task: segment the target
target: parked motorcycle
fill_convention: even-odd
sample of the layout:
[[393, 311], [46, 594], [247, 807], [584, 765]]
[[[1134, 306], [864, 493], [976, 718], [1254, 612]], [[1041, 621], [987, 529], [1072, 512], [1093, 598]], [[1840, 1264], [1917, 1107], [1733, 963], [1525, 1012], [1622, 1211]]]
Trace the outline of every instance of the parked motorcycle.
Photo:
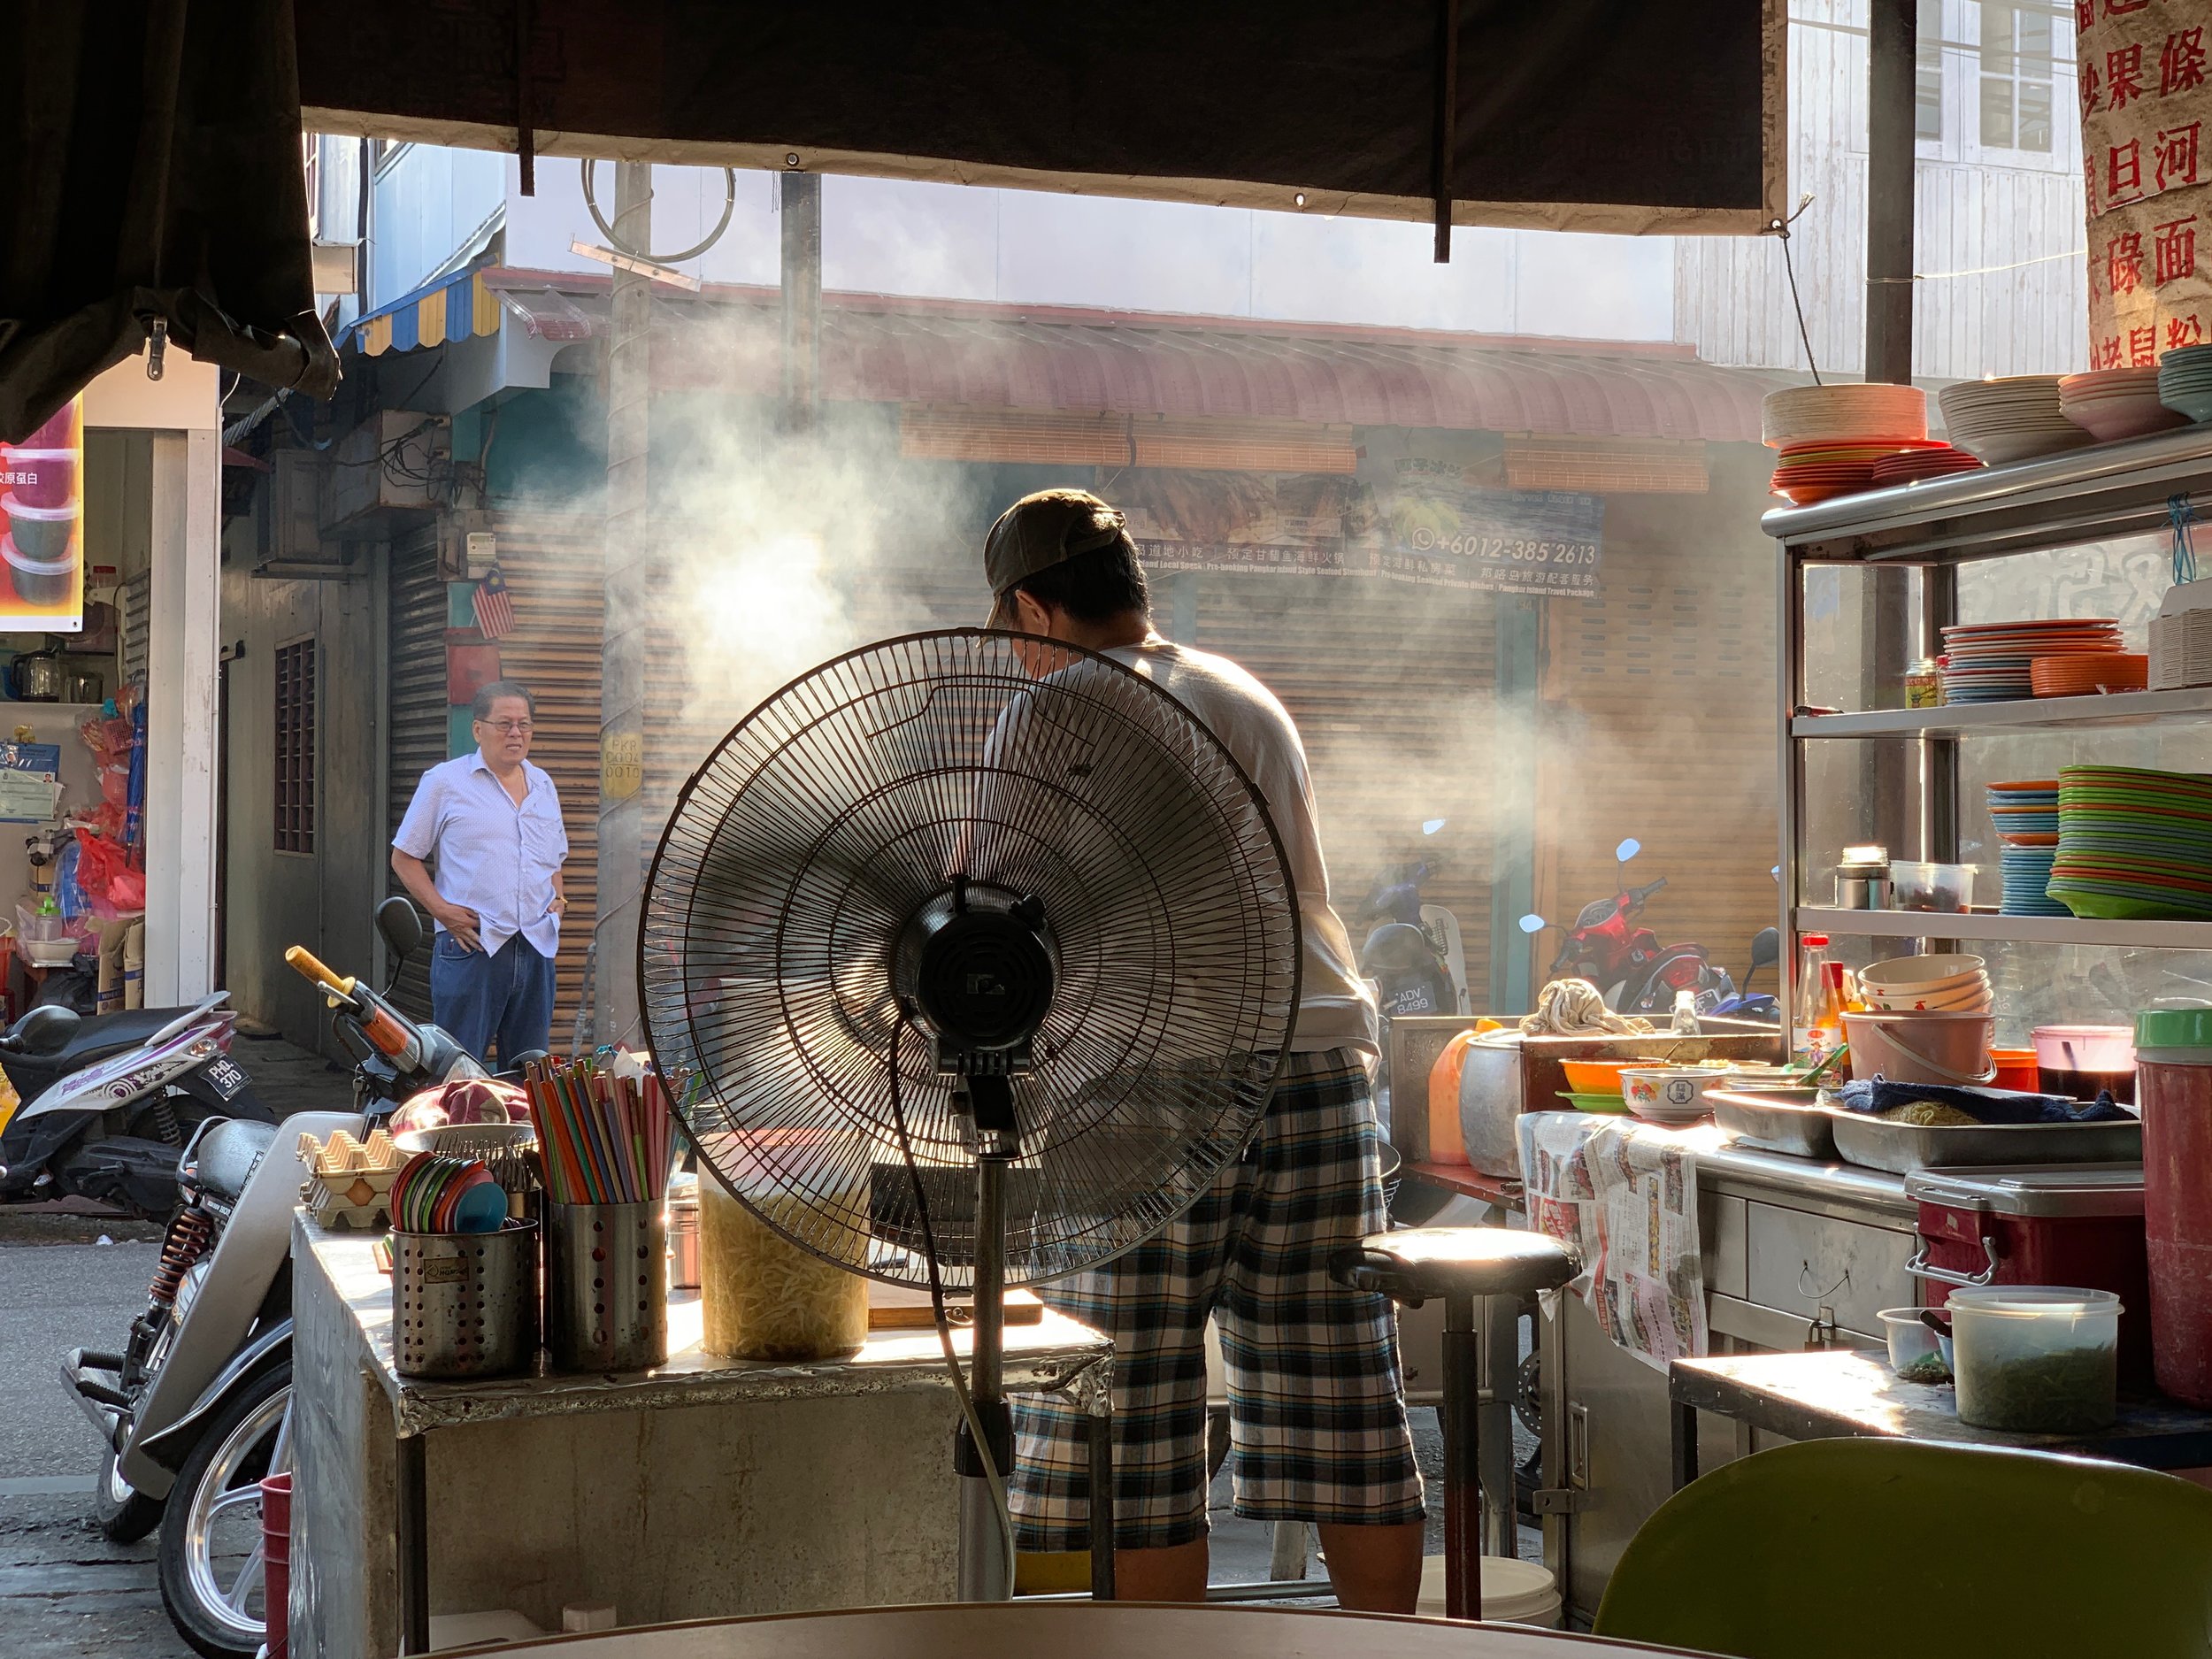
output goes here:
[[[1378, 984], [1380, 1011], [1385, 1017], [1471, 1012], [1459, 922], [1448, 908], [1424, 902], [1420, 884], [1432, 875], [1432, 861], [1416, 845], [1406, 858], [1386, 868], [1369, 895], [1363, 914], [1372, 924], [1359, 953], [1360, 973]], [[1424, 821], [1419, 830], [1425, 841], [1445, 829], [1447, 819]]]
[[1760, 968], [1779, 963], [1780, 938], [1778, 928], [1767, 927], [1754, 936], [1747, 971], [1737, 994], [1717, 1003], [1714, 1012], [1721, 1016], [1779, 1025], [1781, 1022], [1781, 1010], [1778, 996], [1770, 993], [1753, 993], [1749, 985]]
[[[484, 1069], [443, 1030], [407, 1019], [382, 995], [295, 947], [287, 960], [322, 989], [342, 1042], [356, 1056], [353, 1110], [296, 1113], [280, 1129], [264, 1119], [205, 1118], [185, 1150], [178, 1177], [182, 1201], [169, 1225], [143, 1313], [133, 1323], [121, 1352], [73, 1351], [63, 1362], [62, 1377], [108, 1447], [95, 1501], [101, 1529], [109, 1539], [127, 1542], [159, 1528], [158, 1580], [172, 1622], [193, 1647], [213, 1659], [250, 1659], [263, 1640], [257, 1481], [286, 1463], [291, 1375], [290, 1220], [307, 1172], [296, 1150], [302, 1133], [325, 1139], [339, 1129], [363, 1139], [417, 1091], [452, 1079], [484, 1076]], [[393, 976], [421, 942], [420, 919], [406, 899], [391, 898], [375, 918], [391, 953]]]
[[[1729, 973], [1711, 962], [1705, 948], [1692, 941], [1663, 946], [1652, 929], [1636, 925], [1649, 900], [1667, 885], [1665, 877], [1636, 887], [1625, 882], [1625, 864], [1641, 850], [1640, 843], [1631, 837], [1617, 844], [1616, 854], [1624, 879], [1614, 897], [1593, 902], [1580, 910], [1546, 977], [1579, 976], [1598, 987], [1607, 1005], [1617, 1012], [1664, 1018], [1671, 1014], [1678, 991], [1690, 989], [1700, 1015], [1718, 1011], [1718, 1005], [1737, 993]], [[1522, 916], [1520, 928], [1532, 936], [1552, 926], [1538, 914]]]
[[23, 1104], [0, 1125], [0, 1202], [35, 1202], [73, 1195], [115, 1203], [142, 1217], [165, 1218], [176, 1204], [179, 1155], [206, 1122], [227, 1118], [273, 1123], [276, 1115], [256, 1094], [247, 1074], [228, 1055], [235, 1016], [221, 1007], [228, 994], [219, 992], [193, 1008], [134, 1010], [86, 1018], [58, 1004], [34, 1008], [0, 1037], [0, 1064]]

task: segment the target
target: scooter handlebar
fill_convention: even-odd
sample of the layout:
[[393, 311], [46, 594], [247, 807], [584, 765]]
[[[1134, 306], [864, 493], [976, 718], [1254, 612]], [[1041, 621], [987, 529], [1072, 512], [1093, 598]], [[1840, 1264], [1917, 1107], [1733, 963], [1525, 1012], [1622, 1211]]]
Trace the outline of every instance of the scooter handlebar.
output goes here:
[[318, 983], [337, 996], [349, 999], [355, 995], [357, 982], [354, 978], [338, 975], [304, 947], [296, 945], [287, 949], [285, 961], [304, 977]]

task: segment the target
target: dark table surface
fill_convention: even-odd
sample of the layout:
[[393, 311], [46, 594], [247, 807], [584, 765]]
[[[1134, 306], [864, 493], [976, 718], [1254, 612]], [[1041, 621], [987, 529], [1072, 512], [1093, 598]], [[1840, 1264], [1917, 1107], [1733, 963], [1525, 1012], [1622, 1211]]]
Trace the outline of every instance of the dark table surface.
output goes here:
[[2018, 1448], [2085, 1455], [2163, 1471], [2212, 1466], [2212, 1414], [2162, 1399], [2123, 1397], [2112, 1427], [2087, 1434], [2018, 1434], [1976, 1428], [1959, 1420], [1954, 1387], [1907, 1383], [1895, 1377], [1881, 1356], [1843, 1349], [1677, 1360], [1670, 1369], [1670, 1393], [1673, 1404], [1725, 1417], [1788, 1439], [1892, 1436], [1961, 1444]]

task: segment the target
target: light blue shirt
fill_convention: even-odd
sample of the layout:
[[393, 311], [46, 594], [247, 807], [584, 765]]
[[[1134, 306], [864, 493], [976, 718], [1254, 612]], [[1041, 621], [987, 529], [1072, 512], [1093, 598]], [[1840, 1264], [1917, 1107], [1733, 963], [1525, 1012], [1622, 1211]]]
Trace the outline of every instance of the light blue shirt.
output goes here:
[[541, 955], [551, 958], [557, 950], [560, 917], [553, 911], [554, 879], [569, 850], [555, 784], [545, 772], [526, 761], [526, 795], [518, 805], [479, 751], [434, 765], [424, 774], [391, 844], [398, 850], [433, 864], [433, 882], [442, 899], [477, 912], [483, 949], [494, 953], [518, 933]]

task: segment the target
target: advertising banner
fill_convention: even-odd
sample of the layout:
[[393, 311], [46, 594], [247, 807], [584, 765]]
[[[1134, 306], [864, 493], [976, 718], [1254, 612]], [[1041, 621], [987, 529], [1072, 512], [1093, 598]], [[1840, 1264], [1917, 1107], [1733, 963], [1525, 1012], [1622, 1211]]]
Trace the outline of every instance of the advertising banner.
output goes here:
[[2212, 317], [2212, 280], [2198, 254], [2200, 236], [2212, 226], [2212, 155], [2203, 152], [2203, 133], [2212, 98], [2208, 90], [2205, 10], [2154, 0], [2074, 0], [2086, 200], [2090, 365], [2098, 370], [2151, 365], [2168, 349], [2210, 343], [2205, 327]]
[[1135, 471], [1115, 481], [1110, 496], [1125, 511], [1148, 569], [1260, 572], [1379, 577], [1405, 583], [1470, 589], [1585, 597], [1596, 590], [1603, 517], [1602, 497], [1573, 492], [1517, 491], [1470, 485], [1456, 465], [1405, 460], [1390, 483], [1372, 488], [1348, 477], [1163, 471]]
[[75, 633], [82, 628], [84, 572], [82, 527], [82, 407], [81, 399], [73, 400], [19, 446], [0, 445], [0, 632]]

